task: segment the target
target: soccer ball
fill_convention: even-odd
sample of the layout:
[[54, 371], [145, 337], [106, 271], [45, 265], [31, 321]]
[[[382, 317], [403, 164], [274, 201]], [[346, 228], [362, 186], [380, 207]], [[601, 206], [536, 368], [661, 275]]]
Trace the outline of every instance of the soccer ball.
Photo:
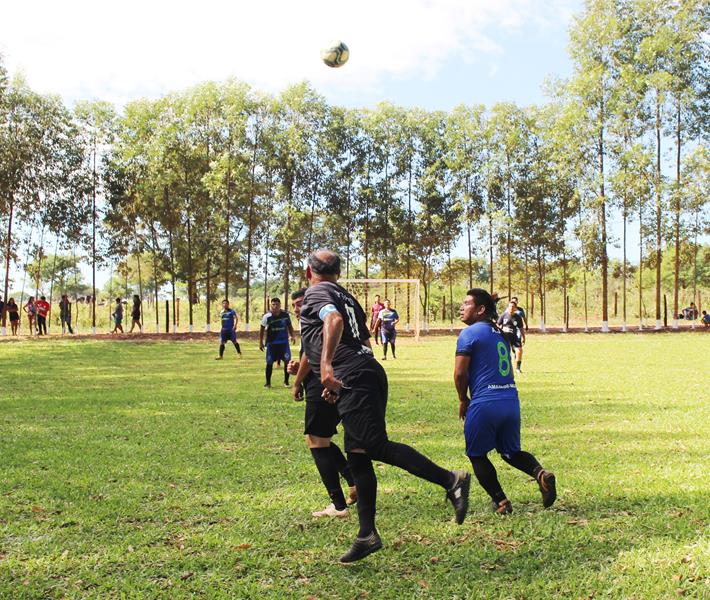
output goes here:
[[349, 50], [346, 44], [341, 41], [335, 41], [321, 51], [321, 58], [326, 65], [333, 68], [337, 68], [342, 66], [349, 60]]

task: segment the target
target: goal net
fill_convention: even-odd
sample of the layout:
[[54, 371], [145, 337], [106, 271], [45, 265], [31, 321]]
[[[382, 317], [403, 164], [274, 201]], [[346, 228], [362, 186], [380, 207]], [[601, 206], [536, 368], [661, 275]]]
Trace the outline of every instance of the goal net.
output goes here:
[[365, 310], [368, 320], [372, 318], [372, 306], [375, 302], [375, 297], [379, 294], [382, 304], [387, 298], [390, 302], [391, 306], [398, 314], [400, 318], [398, 327], [399, 331], [410, 332], [414, 337], [415, 341], [419, 341], [420, 329], [420, 281], [416, 279], [341, 279], [337, 282], [347, 289], [358, 301]]

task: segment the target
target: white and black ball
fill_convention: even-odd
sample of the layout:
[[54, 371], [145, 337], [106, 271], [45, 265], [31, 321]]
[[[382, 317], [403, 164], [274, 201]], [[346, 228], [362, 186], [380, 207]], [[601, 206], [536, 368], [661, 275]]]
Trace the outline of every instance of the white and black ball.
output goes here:
[[344, 65], [349, 60], [349, 50], [346, 44], [341, 41], [334, 41], [326, 47], [321, 50], [321, 58], [326, 65], [332, 68], [338, 68]]

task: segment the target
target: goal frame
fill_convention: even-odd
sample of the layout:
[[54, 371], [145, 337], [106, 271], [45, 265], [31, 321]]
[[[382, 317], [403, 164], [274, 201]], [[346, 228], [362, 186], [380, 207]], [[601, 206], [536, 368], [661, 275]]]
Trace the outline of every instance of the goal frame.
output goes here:
[[[415, 343], [420, 341], [421, 320], [420, 291], [421, 283], [419, 279], [368, 278], [346, 278], [337, 280], [339, 284], [347, 288], [348, 284], [408, 284], [414, 286], [414, 308], [413, 329]], [[367, 306], [366, 311], [370, 308]]]

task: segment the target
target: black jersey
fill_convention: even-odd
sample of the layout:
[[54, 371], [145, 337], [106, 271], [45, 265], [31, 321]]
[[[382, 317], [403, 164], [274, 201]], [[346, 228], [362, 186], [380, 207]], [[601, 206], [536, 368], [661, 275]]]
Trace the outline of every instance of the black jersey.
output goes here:
[[511, 315], [507, 309], [499, 318], [497, 322], [504, 334], [505, 333], [518, 335], [520, 330], [524, 329], [524, 324], [522, 316], [517, 312]]
[[363, 343], [370, 338], [364, 311], [355, 298], [345, 289], [333, 282], [321, 282], [307, 289], [301, 311], [301, 335], [305, 352], [312, 370], [320, 379], [320, 363], [323, 346], [323, 320], [328, 313], [334, 310], [340, 313], [344, 322], [342, 337], [336, 349], [332, 364], [336, 378], [340, 379], [356, 370], [363, 365], [374, 359], [371, 349]]

